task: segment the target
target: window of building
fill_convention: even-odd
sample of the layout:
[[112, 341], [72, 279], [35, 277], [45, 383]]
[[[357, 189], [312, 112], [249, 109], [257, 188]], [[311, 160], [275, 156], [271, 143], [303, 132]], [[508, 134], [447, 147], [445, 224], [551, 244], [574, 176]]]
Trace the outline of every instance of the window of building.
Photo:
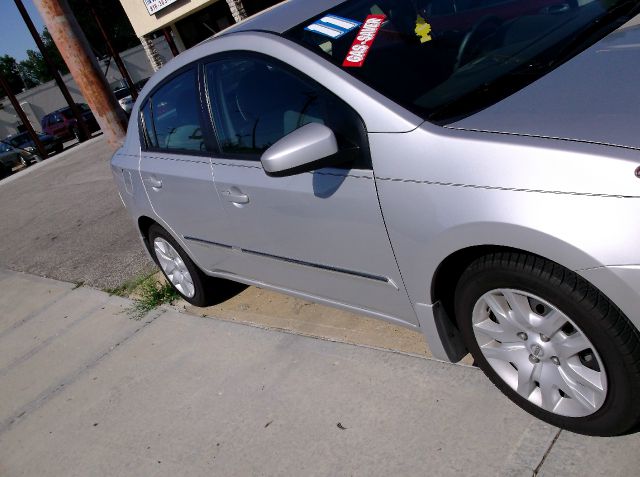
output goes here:
[[243, 0], [243, 5], [246, 13], [250, 16], [260, 12], [272, 6], [282, 2], [284, 0]]
[[229, 7], [225, 1], [219, 1], [210, 6], [206, 7], [179, 21], [175, 25], [182, 41], [186, 48], [190, 48], [219, 32], [234, 23]]

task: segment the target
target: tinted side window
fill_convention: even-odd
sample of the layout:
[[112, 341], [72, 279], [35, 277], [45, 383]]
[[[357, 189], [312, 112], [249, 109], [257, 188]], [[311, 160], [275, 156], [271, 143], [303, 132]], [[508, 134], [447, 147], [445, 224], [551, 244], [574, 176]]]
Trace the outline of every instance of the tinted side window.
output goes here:
[[259, 155], [284, 136], [309, 123], [325, 124], [333, 130], [343, 150], [355, 150], [363, 145], [364, 126], [358, 115], [341, 100], [311, 80], [296, 74], [275, 62], [255, 57], [234, 59], [222, 59], [206, 66], [207, 88], [213, 112], [215, 126], [222, 152], [229, 154], [246, 154], [247, 158], [258, 159]]
[[155, 129], [156, 147], [168, 150], [205, 151], [206, 150], [200, 118], [200, 105], [195, 70], [190, 70], [172, 79], [155, 92], [151, 98], [153, 123]]

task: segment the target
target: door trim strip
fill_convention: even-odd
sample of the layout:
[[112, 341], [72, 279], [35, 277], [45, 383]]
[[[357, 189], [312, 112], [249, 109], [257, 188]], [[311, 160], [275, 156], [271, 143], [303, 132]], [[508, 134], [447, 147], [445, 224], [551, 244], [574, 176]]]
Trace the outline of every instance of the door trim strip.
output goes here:
[[[388, 284], [398, 289], [398, 287], [391, 278], [385, 277], [358, 271], [349, 270], [337, 267], [314, 263], [275, 255], [246, 249], [237, 249], [242, 252], [248, 254], [272, 259], [294, 264], [342, 274], [354, 276]], [[202, 244], [220, 247], [228, 249], [234, 249], [233, 246], [227, 245], [187, 236], [183, 239]]]
[[206, 245], [210, 245], [224, 248], [229, 249], [233, 249], [233, 247], [232, 246], [201, 239], [196, 238], [188, 236], [183, 236], [184, 239], [190, 241]]

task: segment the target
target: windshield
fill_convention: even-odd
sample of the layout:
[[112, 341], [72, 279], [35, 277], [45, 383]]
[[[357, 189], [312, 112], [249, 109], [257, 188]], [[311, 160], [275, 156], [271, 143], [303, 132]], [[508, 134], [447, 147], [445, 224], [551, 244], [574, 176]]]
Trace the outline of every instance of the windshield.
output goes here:
[[498, 102], [574, 56], [629, 20], [638, 11], [638, 1], [623, 0], [350, 0], [288, 31], [287, 36], [327, 59], [403, 106], [424, 118], [440, 124], [453, 122]]

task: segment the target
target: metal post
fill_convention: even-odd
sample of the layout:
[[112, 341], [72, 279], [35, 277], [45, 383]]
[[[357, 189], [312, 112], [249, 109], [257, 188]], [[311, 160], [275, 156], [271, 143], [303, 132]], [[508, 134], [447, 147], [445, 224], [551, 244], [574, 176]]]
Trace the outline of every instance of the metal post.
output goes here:
[[117, 148], [122, 144], [126, 133], [127, 118], [124, 111], [119, 104], [109, 86], [92, 51], [68, 4], [67, 0], [33, 0], [42, 16], [49, 31], [69, 69], [112, 147]]
[[231, 12], [234, 19], [236, 23], [241, 21], [247, 17], [246, 11], [243, 4], [242, 5], [242, 0], [226, 0]]
[[101, 22], [92, 2], [89, 0], [83, 0], [89, 10], [104, 40], [110, 55], [114, 60], [123, 78], [128, 86], [133, 99], [136, 100], [138, 96], [138, 93], [132, 80], [118, 52], [114, 47]]
[[18, 115], [21, 121], [26, 128], [41, 158], [44, 159], [47, 157], [46, 151], [43, 145], [29, 120], [12, 91], [5, 77], [0, 72], [0, 84], [5, 91], [14, 109]]
[[162, 31], [166, 41], [169, 46], [172, 53], [174, 57], [178, 56], [179, 52], [179, 51], [174, 40], [172, 36], [171, 30], [168, 26], [162, 29]]
[[153, 39], [148, 35], [144, 35], [138, 38], [142, 44], [146, 55], [154, 71], [158, 71], [163, 65], [165, 62], [164, 58], [159, 54], [155, 46]]
[[17, 7], [35, 42], [42, 55], [47, 66], [78, 124], [81, 134], [81, 141], [88, 139], [91, 135], [80, 111], [70, 93], [59, 72], [48, 56], [41, 38], [26, 10], [21, 0], [14, 0]]

